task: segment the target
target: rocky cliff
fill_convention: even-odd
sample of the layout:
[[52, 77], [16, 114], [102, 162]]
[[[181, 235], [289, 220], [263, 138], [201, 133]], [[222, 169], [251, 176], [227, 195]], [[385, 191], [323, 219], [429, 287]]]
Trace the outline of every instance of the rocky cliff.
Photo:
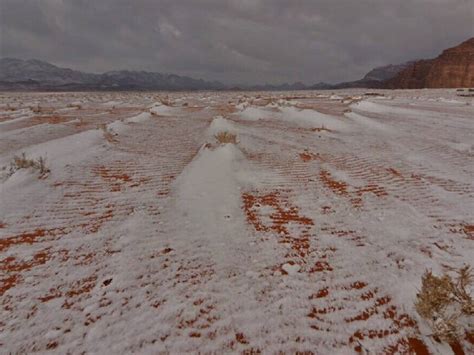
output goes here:
[[388, 88], [410, 89], [423, 88], [446, 88], [469, 87], [474, 87], [474, 37], [457, 46], [443, 51], [441, 55], [434, 59], [417, 61], [402, 71], [396, 76], [385, 83]]

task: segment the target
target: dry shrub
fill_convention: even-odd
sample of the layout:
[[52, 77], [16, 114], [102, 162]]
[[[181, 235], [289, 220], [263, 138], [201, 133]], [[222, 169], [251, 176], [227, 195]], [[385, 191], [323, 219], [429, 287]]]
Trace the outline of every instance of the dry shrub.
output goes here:
[[163, 105], [168, 106], [172, 106], [172, 100], [167, 96], [163, 98], [159, 98], [160, 103]]
[[40, 105], [35, 106], [37, 107], [33, 106], [30, 107], [30, 108], [32, 112], [37, 114], [42, 112], [43, 110]]
[[117, 139], [115, 138], [115, 134], [111, 131], [108, 128], [106, 124], [98, 124], [96, 128], [102, 130], [104, 138], [110, 143], [117, 143]]
[[46, 158], [40, 157], [37, 159], [28, 159], [24, 153], [22, 153], [21, 156], [14, 156], [13, 160], [10, 165], [9, 177], [13, 174], [18, 170], [23, 169], [31, 169], [38, 170], [40, 174], [40, 177], [44, 177], [50, 173], [50, 169], [46, 165]]
[[312, 131], [317, 132], [321, 132], [325, 131], [327, 132], [331, 132], [333, 131], [325, 127], [325, 125], [320, 126], [322, 127], [317, 127], [312, 129]]
[[467, 289], [472, 285], [473, 277], [469, 266], [466, 266], [456, 271], [458, 276], [454, 279], [446, 274], [440, 277], [433, 275], [431, 271], [426, 271], [422, 278], [422, 286], [421, 290], [417, 295], [417, 299], [415, 306], [418, 313], [429, 322], [433, 330], [435, 338], [448, 342], [456, 341], [463, 331], [462, 326], [460, 323], [461, 318], [470, 317], [474, 314], [474, 304], [472, 298]]
[[231, 133], [226, 131], [222, 132], [220, 132], [214, 136], [219, 143], [224, 144], [230, 143], [232, 144], [236, 144], [237, 142], [237, 138], [236, 134]]
[[54, 109], [50, 107], [49, 108], [45, 107], [43, 107], [38, 104], [37, 106], [30, 106], [29, 108], [33, 113], [38, 114], [50, 114], [54, 112]]

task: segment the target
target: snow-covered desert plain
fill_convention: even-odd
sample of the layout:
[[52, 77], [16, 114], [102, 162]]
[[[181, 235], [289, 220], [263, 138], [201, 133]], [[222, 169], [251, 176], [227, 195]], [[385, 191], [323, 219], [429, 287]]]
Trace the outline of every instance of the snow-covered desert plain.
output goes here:
[[[436, 341], [431, 325], [417, 313], [414, 304], [426, 269], [439, 276], [474, 262], [474, 98], [457, 96], [455, 90], [378, 91], [381, 95], [365, 95], [360, 89], [333, 92], [109, 93], [1, 93], [0, 98], [0, 353], [38, 352], [115, 354], [122, 353], [309, 353], [321, 354], [474, 353], [472, 320], [465, 320], [457, 344]], [[224, 131], [229, 144], [218, 141]], [[46, 159], [40, 170], [39, 157]]]

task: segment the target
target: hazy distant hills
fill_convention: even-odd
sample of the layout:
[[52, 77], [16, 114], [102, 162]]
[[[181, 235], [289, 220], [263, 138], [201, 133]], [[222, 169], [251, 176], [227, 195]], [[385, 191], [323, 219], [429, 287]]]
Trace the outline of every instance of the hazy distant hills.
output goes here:
[[4, 58], [0, 60], [0, 81], [7, 82], [20, 82], [33, 81], [47, 85], [61, 85], [73, 83], [90, 83], [94, 82], [98, 79], [98, 75], [85, 73], [71, 69], [61, 68], [43, 61], [33, 59], [28, 61], [12, 58]]
[[217, 81], [210, 81], [172, 74], [165, 74], [154, 72], [124, 70], [120, 71], [112, 71], [101, 74], [86, 73], [66, 68], [62, 68], [46, 62], [34, 59], [24, 60], [13, 58], [2, 58], [0, 62], [0, 90], [16, 90], [49, 91], [53, 90], [62, 91], [97, 90], [223, 90], [270, 90], [279, 91], [314, 89], [334, 89], [344, 87], [381, 87], [383, 80], [393, 77], [407, 65], [391, 65], [374, 69], [367, 74], [364, 78], [358, 81], [338, 84], [334, 85], [322, 82], [314, 85], [306, 85], [300, 82], [276, 85], [268, 84], [243, 86], [226, 85]]
[[248, 86], [242, 85], [226, 85], [217, 81], [210, 81], [172, 74], [165, 74], [154, 72], [121, 70], [97, 74], [86, 73], [66, 68], [61, 68], [49, 63], [35, 59], [25, 60], [10, 58], [0, 59], [0, 90], [62, 91], [97, 90], [205, 90], [301, 90], [310, 89], [315, 90], [353, 88], [419, 88], [428, 87], [432, 88], [463, 87], [474, 86], [474, 37], [457, 46], [446, 50], [436, 59], [413, 61], [402, 64], [382, 66], [371, 70], [360, 80], [335, 84], [330, 84], [322, 82], [312, 85], [306, 85], [300, 82], [277, 85], [268, 84]]
[[38, 60], [23, 60], [12, 58], [2, 58], [0, 62], [0, 89], [7, 90], [127, 90], [218, 90], [225, 89], [225, 85], [219, 82], [211, 82], [179, 75], [140, 71], [112, 71], [101, 74], [86, 73], [65, 68], [61, 68], [46, 62]]

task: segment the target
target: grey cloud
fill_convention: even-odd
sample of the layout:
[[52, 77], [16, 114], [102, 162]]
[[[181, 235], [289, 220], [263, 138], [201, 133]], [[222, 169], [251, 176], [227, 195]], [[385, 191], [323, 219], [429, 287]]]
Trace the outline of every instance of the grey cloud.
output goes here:
[[474, 7], [471, 0], [338, 0], [199, 0], [0, 0], [0, 56], [43, 59], [59, 65], [95, 72], [118, 69], [139, 69], [180, 74], [219, 80], [229, 83], [284, 82], [302, 81], [308, 83], [323, 81], [335, 82], [356, 79], [375, 66], [434, 56], [445, 48], [456, 44], [474, 35]]

